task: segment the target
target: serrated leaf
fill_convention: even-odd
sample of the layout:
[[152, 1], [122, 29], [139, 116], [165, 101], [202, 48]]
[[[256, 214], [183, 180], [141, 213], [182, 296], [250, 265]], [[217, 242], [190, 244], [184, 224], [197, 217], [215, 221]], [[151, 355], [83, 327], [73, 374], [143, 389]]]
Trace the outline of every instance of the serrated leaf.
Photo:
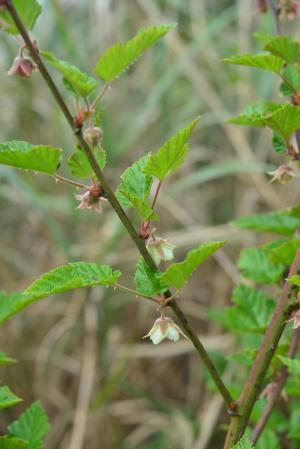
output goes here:
[[144, 173], [157, 177], [162, 182], [169, 174], [173, 173], [176, 169], [182, 165], [184, 161], [189, 148], [188, 141], [192, 132], [198, 121], [198, 119], [194, 119], [189, 125], [182, 129], [168, 140], [155, 154], [150, 157], [144, 169]]
[[116, 195], [120, 202], [124, 205], [125, 202], [127, 208], [128, 207], [132, 207], [138, 210], [141, 218], [146, 221], [150, 221], [159, 220], [159, 218], [157, 214], [156, 214], [148, 203], [137, 197], [135, 195], [128, 191], [119, 187]]
[[284, 212], [271, 212], [273, 213], [261, 214], [257, 214], [239, 218], [233, 221], [233, 224], [239, 228], [246, 229], [250, 229], [255, 230], [261, 232], [267, 232], [290, 236], [294, 234], [296, 230], [300, 227], [300, 220], [296, 218], [283, 213]]
[[11, 391], [8, 386], [1, 386], [0, 389], [0, 409], [11, 407], [23, 401], [13, 393]]
[[281, 446], [280, 441], [278, 437], [274, 431], [272, 429], [266, 428], [263, 432], [259, 439], [259, 440], [256, 444], [256, 449], [267, 449], [265, 448], [272, 449], [281, 449]]
[[280, 89], [282, 94], [286, 96], [291, 96], [295, 94], [295, 92], [300, 92], [300, 79], [299, 68], [296, 67], [292, 65], [290, 65], [285, 68], [283, 72], [284, 82], [281, 84]]
[[273, 113], [264, 117], [264, 124], [272, 129], [277, 132], [279, 132], [282, 137], [288, 140], [291, 136], [300, 126], [300, 108], [296, 106], [289, 104], [284, 104], [282, 107]]
[[[89, 162], [84, 152], [80, 149], [76, 149], [74, 153], [69, 157], [67, 164], [73, 176], [78, 178], [85, 179], [92, 177], [94, 175], [94, 171]], [[94, 148], [92, 151], [101, 169], [105, 167], [107, 159], [106, 151], [102, 148]]]
[[[14, 6], [24, 25], [27, 30], [32, 30], [35, 24], [38, 17], [41, 13], [42, 9], [41, 6], [37, 0], [14, 0]], [[4, 11], [0, 9], [0, 27], [6, 32], [10, 34], [16, 35], [20, 34], [15, 24], [8, 11]]]
[[53, 147], [40, 145], [36, 146], [24, 141], [11, 141], [0, 144], [0, 164], [12, 166], [19, 168], [31, 170], [52, 175], [56, 172], [61, 156], [63, 150]]
[[169, 266], [167, 270], [161, 275], [161, 280], [166, 284], [171, 287], [175, 287], [179, 289], [185, 284], [193, 272], [197, 269], [199, 265], [203, 263], [206, 259], [220, 248], [227, 242], [224, 241], [216, 241], [218, 242], [205, 243], [201, 245], [197, 248], [190, 251], [183, 262], [175, 263]]
[[283, 59], [288, 63], [291, 64], [295, 63], [299, 61], [300, 53], [300, 47], [299, 43], [294, 41], [291, 37], [287, 36], [275, 36], [265, 44], [265, 49], [274, 55], [278, 56]]
[[263, 292], [242, 284], [236, 287], [233, 292], [232, 301], [235, 305], [234, 307], [230, 307], [226, 309], [226, 323], [229, 328], [235, 332], [240, 332], [244, 333], [248, 332], [253, 333], [264, 333], [269, 324], [271, 316], [275, 307], [275, 301], [271, 299]]
[[19, 438], [8, 436], [10, 435], [3, 435], [5, 436], [0, 436], [0, 449], [26, 449], [28, 445], [28, 441]]
[[16, 314], [29, 305], [35, 301], [35, 299], [29, 295], [25, 295], [21, 293], [12, 294], [8, 294], [4, 292], [0, 292], [0, 323], [4, 322], [12, 316]]
[[277, 56], [266, 53], [267, 54], [258, 54], [254, 55], [250, 54], [235, 55], [231, 57], [223, 59], [223, 62], [252, 67], [269, 71], [279, 74], [285, 63], [283, 59]]
[[42, 51], [41, 54], [49, 63], [63, 74], [66, 81], [74, 90], [78, 96], [86, 97], [97, 88], [97, 81], [92, 77], [86, 73], [82, 71], [77, 67], [67, 62], [62, 60], [58, 60], [54, 54], [50, 52]]
[[289, 431], [288, 436], [290, 439], [299, 440], [300, 438], [300, 428], [299, 424], [300, 420], [300, 409], [298, 408], [297, 408], [292, 411], [289, 421]]
[[254, 449], [254, 447], [253, 445], [246, 435], [245, 435], [231, 448], [234, 449]]
[[273, 135], [272, 142], [272, 146], [275, 151], [276, 152], [280, 154], [285, 153], [287, 146], [286, 148], [286, 143], [285, 141], [278, 133], [274, 132]]
[[161, 281], [160, 276], [160, 272], [150, 269], [142, 257], [140, 257], [137, 264], [137, 269], [135, 275], [135, 284], [137, 291], [145, 295], [149, 296], [153, 296], [164, 293], [167, 289], [167, 286]]
[[17, 362], [17, 360], [12, 358], [8, 356], [3, 352], [0, 352], [0, 365], [4, 365], [13, 364]]
[[119, 271], [113, 271], [111, 267], [94, 263], [82, 262], [74, 262], [56, 268], [43, 275], [35, 281], [25, 290], [24, 294], [32, 297], [36, 300], [55, 294], [62, 293], [72, 289], [96, 286], [114, 285], [122, 273]]
[[261, 31], [253, 33], [253, 36], [259, 41], [265, 44], [269, 42], [274, 36], [274, 35], [264, 32], [259, 32]]
[[283, 274], [285, 269], [285, 265], [278, 263], [274, 263], [269, 260], [269, 253], [267, 249], [261, 248], [249, 248], [241, 251], [241, 253], [239, 261], [238, 266], [241, 271], [243, 276], [258, 283], [264, 283], [268, 284], [277, 283], [281, 278]]
[[49, 431], [49, 427], [47, 415], [46, 415], [44, 410], [39, 401], [33, 403], [30, 407], [25, 410], [18, 419], [11, 424], [8, 428], [11, 435], [28, 441], [29, 443], [26, 449], [39, 449], [43, 447], [43, 440]]
[[99, 60], [94, 70], [95, 73], [101, 78], [107, 82], [110, 82], [114, 79], [130, 65], [148, 48], [158, 41], [162, 37], [168, 33], [171, 30], [175, 28], [176, 24], [172, 23], [169, 24], [141, 29], [134, 37], [125, 43], [117, 43], [106, 50]]
[[289, 266], [291, 265], [293, 261], [300, 244], [300, 240], [294, 239], [292, 239], [285, 242], [284, 242], [279, 246], [270, 251], [269, 258], [272, 262], [277, 262], [282, 263]]
[[265, 126], [264, 118], [266, 114], [270, 114], [281, 108], [283, 104], [266, 101], [260, 100], [248, 105], [241, 114], [240, 116], [234, 117], [227, 119], [227, 123], [238, 124], [248, 126], [253, 126], [260, 127]]
[[[148, 161], [152, 154], [149, 153], [135, 162], [133, 165], [125, 170], [121, 177], [121, 182], [116, 192], [116, 196], [120, 203], [125, 207], [134, 208], [139, 207], [140, 213], [143, 212], [143, 208], [147, 208], [148, 203], [147, 202], [150, 192], [153, 180], [152, 176], [150, 176], [144, 173], [144, 169]], [[150, 205], [149, 207], [149, 213], [150, 211]]]

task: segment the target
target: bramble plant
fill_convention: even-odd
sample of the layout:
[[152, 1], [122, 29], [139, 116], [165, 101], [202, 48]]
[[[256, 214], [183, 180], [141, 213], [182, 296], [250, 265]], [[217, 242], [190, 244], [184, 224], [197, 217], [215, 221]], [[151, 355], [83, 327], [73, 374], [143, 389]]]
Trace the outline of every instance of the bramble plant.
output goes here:
[[[195, 118], [167, 140], [155, 153], [147, 153], [125, 170], [115, 192], [105, 176], [105, 168], [109, 161], [103, 141], [101, 100], [118, 77], [150, 47], [176, 27], [174, 23], [144, 28], [126, 43], [118, 43], [107, 49], [100, 57], [91, 75], [39, 48], [38, 42], [29, 36], [42, 10], [37, 0], [0, 0], [0, 24], [4, 32], [16, 38], [21, 46], [8, 74], [26, 79], [39, 71], [76, 138], [76, 148], [66, 163], [73, 179], [66, 178], [59, 173], [63, 151], [50, 145], [36, 145], [20, 140], [0, 143], [0, 163], [6, 165], [47, 175], [60, 182], [73, 186], [79, 209], [89, 209], [93, 212], [104, 213], [107, 207], [113, 208], [140, 253], [134, 278], [135, 290], [122, 284], [120, 271], [107, 265], [80, 261], [57, 267], [43, 274], [22, 292], [12, 294], [0, 293], [0, 323], [4, 322], [29, 305], [44, 298], [79, 288], [104, 286], [122, 290], [131, 295], [149, 300], [159, 312], [151, 330], [144, 331], [155, 345], [166, 339], [177, 341], [180, 337], [189, 339], [223, 398], [230, 419], [224, 449], [250, 449], [257, 443], [258, 448], [300, 447], [299, 423], [300, 419], [299, 397], [300, 361], [297, 356], [300, 321], [299, 286], [300, 242], [296, 235], [300, 225], [300, 210], [298, 205], [289, 209], [239, 218], [233, 222], [239, 228], [275, 234], [280, 237], [257, 248], [245, 248], [241, 253], [238, 266], [246, 281], [234, 289], [231, 307], [216, 317], [226, 330], [239, 336], [243, 345], [240, 352], [230, 356], [234, 361], [246, 367], [244, 379], [237, 378], [240, 383], [226, 385], [209, 355], [178, 304], [182, 289], [193, 273], [207, 258], [225, 245], [225, 241], [207, 242], [189, 252], [182, 262], [172, 263], [174, 246], [159, 236], [152, 225], [159, 220], [156, 205], [165, 180], [183, 165], [189, 150], [189, 140], [199, 118]], [[286, 101], [280, 103], [262, 100], [247, 106], [242, 114], [227, 121], [232, 124], [268, 128], [273, 132], [272, 145], [275, 152], [282, 154], [283, 162], [271, 175], [270, 181], [285, 184], [298, 175], [300, 145], [300, 44], [290, 36], [282, 34], [282, 20], [295, 18], [298, 8], [297, 2], [280, 0], [277, 5], [270, 0], [257, 2], [258, 9], [263, 13], [273, 14], [276, 30], [275, 36], [264, 33], [255, 34], [263, 49], [258, 54], [243, 54], [225, 58], [224, 63], [243, 65], [274, 73], [280, 80], [279, 91]], [[49, 428], [47, 417], [40, 403], [35, 401], [19, 418], [8, 427], [8, 434], [0, 437], [1, 449], [40, 449]], [[61, 72], [64, 87], [75, 99], [76, 109], [72, 112], [53, 80], [48, 66]], [[10, 407], [22, 401], [6, 385], [0, 387], [0, 408]], [[17, 362], [1, 352], [0, 364], [4, 365]], [[264, 284], [273, 286], [274, 298], [269, 298], [263, 288]], [[280, 413], [280, 400], [285, 400], [286, 415]], [[285, 447], [281, 441], [282, 435], [289, 437], [289, 445]], [[136, 211], [133, 220], [127, 214], [128, 208]], [[168, 310], [172, 310], [176, 318], [174, 322], [168, 315]], [[169, 263], [164, 271], [159, 269], [161, 262]]]

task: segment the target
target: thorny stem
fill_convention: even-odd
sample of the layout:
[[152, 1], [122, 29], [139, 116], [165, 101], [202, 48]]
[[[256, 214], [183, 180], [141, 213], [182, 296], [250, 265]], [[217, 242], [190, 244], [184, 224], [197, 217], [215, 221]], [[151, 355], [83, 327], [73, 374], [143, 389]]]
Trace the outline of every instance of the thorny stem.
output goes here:
[[[224, 449], [229, 449], [237, 442], [244, 432], [248, 422], [251, 412], [261, 390], [265, 376], [271, 362], [288, 319], [293, 311], [299, 308], [299, 302], [291, 302], [288, 297], [291, 289], [292, 284], [286, 280], [275, 308], [271, 321], [260, 346], [254, 362], [240, 396], [237, 402], [238, 406], [239, 414], [232, 417], [225, 443]], [[288, 275], [288, 279], [296, 273], [300, 264], [300, 246], [296, 254]]]
[[[147, 249], [144, 242], [139, 236], [115, 195], [97, 162], [89, 146], [84, 140], [81, 127], [76, 127], [74, 123], [73, 117], [47, 69], [40, 57], [38, 52], [33, 43], [13, 4], [12, 0], [6, 0], [5, 4], [33, 59], [36, 63], [44, 79], [75, 135], [80, 146], [86, 155], [93, 169], [98, 180], [101, 184], [111, 205], [119, 217], [124, 226], [134, 242], [149, 268], [153, 270], [157, 271], [157, 267], [153, 259]], [[171, 301], [169, 305], [177, 317], [184, 331], [189, 337], [203, 363], [204, 363], [229, 409], [233, 408], [235, 403], [233, 398], [225, 385], [197, 335], [178, 305], [175, 301]], [[166, 299], [172, 295], [168, 290], [166, 293]]]
[[59, 181], [64, 183], [69, 184], [76, 187], [77, 188], [86, 189], [89, 187], [85, 185], [80, 183], [75, 182], [64, 177], [58, 174], [56, 174], [53, 176], [56, 181]]
[[[255, 444], [259, 438], [266, 425], [271, 413], [279, 398], [282, 390], [286, 381], [288, 377], [288, 366], [283, 366], [276, 382], [276, 386], [272, 390], [271, 397], [267, 397], [267, 403], [263, 411], [261, 416], [256, 425], [254, 429], [251, 437], [251, 441]], [[295, 355], [298, 347], [299, 337], [299, 329], [296, 329], [293, 331], [291, 343], [287, 356], [292, 359]]]
[[157, 186], [153, 200], [151, 206], [151, 207], [153, 211], [156, 204], [160, 190], [162, 186], [162, 181], [159, 181], [158, 185]]

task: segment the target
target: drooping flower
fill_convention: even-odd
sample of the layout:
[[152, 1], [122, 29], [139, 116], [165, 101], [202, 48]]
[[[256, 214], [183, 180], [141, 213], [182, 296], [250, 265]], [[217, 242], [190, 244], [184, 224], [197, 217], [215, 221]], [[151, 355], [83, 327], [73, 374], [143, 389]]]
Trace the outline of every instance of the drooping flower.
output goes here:
[[148, 239], [147, 244], [147, 249], [148, 249], [156, 264], [160, 264], [161, 260], [168, 261], [172, 260], [174, 258], [173, 251], [175, 247], [175, 245], [169, 243], [165, 240], [159, 237], [155, 237], [155, 239], [151, 237], [151, 238]]
[[19, 76], [23, 78], [30, 78], [32, 74], [32, 72], [36, 70], [37, 69], [35, 65], [30, 58], [26, 57], [24, 57], [20, 55], [15, 58], [13, 64], [7, 74], [11, 76], [15, 75]]
[[289, 182], [292, 178], [296, 176], [294, 169], [290, 166], [286, 164], [284, 164], [280, 166], [275, 170], [267, 173], [272, 176], [271, 182], [278, 180], [281, 184], [285, 184]]
[[78, 209], [88, 209], [93, 210], [96, 212], [101, 213], [102, 211], [102, 206], [101, 202], [107, 202], [107, 199], [103, 197], [103, 190], [101, 186], [102, 185], [96, 184], [87, 189], [87, 191], [80, 195], [76, 194], [75, 199], [80, 201], [80, 203], [77, 208]]
[[150, 338], [153, 344], [159, 344], [162, 340], [167, 339], [174, 341], [178, 341], [181, 335], [186, 338], [187, 338], [183, 332], [178, 325], [176, 325], [172, 319], [168, 317], [161, 317], [156, 319], [153, 326], [149, 332], [142, 338]]
[[85, 140], [88, 144], [94, 146], [100, 146], [103, 138], [103, 132], [101, 128], [93, 126], [94, 127], [90, 127], [85, 130], [83, 135]]

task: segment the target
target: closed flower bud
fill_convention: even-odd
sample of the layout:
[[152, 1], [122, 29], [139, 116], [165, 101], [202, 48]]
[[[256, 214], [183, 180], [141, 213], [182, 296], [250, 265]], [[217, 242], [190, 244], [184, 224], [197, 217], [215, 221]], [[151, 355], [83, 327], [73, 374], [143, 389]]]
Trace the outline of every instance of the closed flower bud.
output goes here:
[[23, 78], [30, 78], [32, 74], [33, 71], [36, 70], [36, 66], [33, 63], [30, 58], [25, 57], [21, 56], [17, 56], [14, 61], [13, 64], [8, 72], [8, 75], [15, 75], [19, 76]]
[[169, 243], [165, 240], [161, 238], [157, 237], [155, 239], [153, 238], [149, 238], [147, 242], [147, 249], [148, 249], [156, 264], [160, 264], [161, 260], [168, 261], [172, 260], [174, 258], [173, 251], [175, 247], [175, 246]]
[[270, 172], [267, 173], [272, 176], [271, 182], [278, 181], [282, 184], [285, 184], [289, 182], [292, 178], [296, 176], [296, 174], [294, 170], [291, 166], [285, 164], [280, 166], [274, 171]]
[[154, 344], [159, 344], [163, 340], [167, 338], [173, 341], [178, 341], [181, 335], [187, 338], [180, 328], [174, 322], [171, 318], [165, 317], [160, 317], [155, 321], [153, 326], [147, 335], [146, 334], [143, 338], [149, 337]]
[[99, 127], [90, 127], [85, 130], [83, 135], [86, 142], [90, 145], [95, 146], [95, 147], [100, 145], [102, 141], [103, 136], [103, 132], [101, 128]]

